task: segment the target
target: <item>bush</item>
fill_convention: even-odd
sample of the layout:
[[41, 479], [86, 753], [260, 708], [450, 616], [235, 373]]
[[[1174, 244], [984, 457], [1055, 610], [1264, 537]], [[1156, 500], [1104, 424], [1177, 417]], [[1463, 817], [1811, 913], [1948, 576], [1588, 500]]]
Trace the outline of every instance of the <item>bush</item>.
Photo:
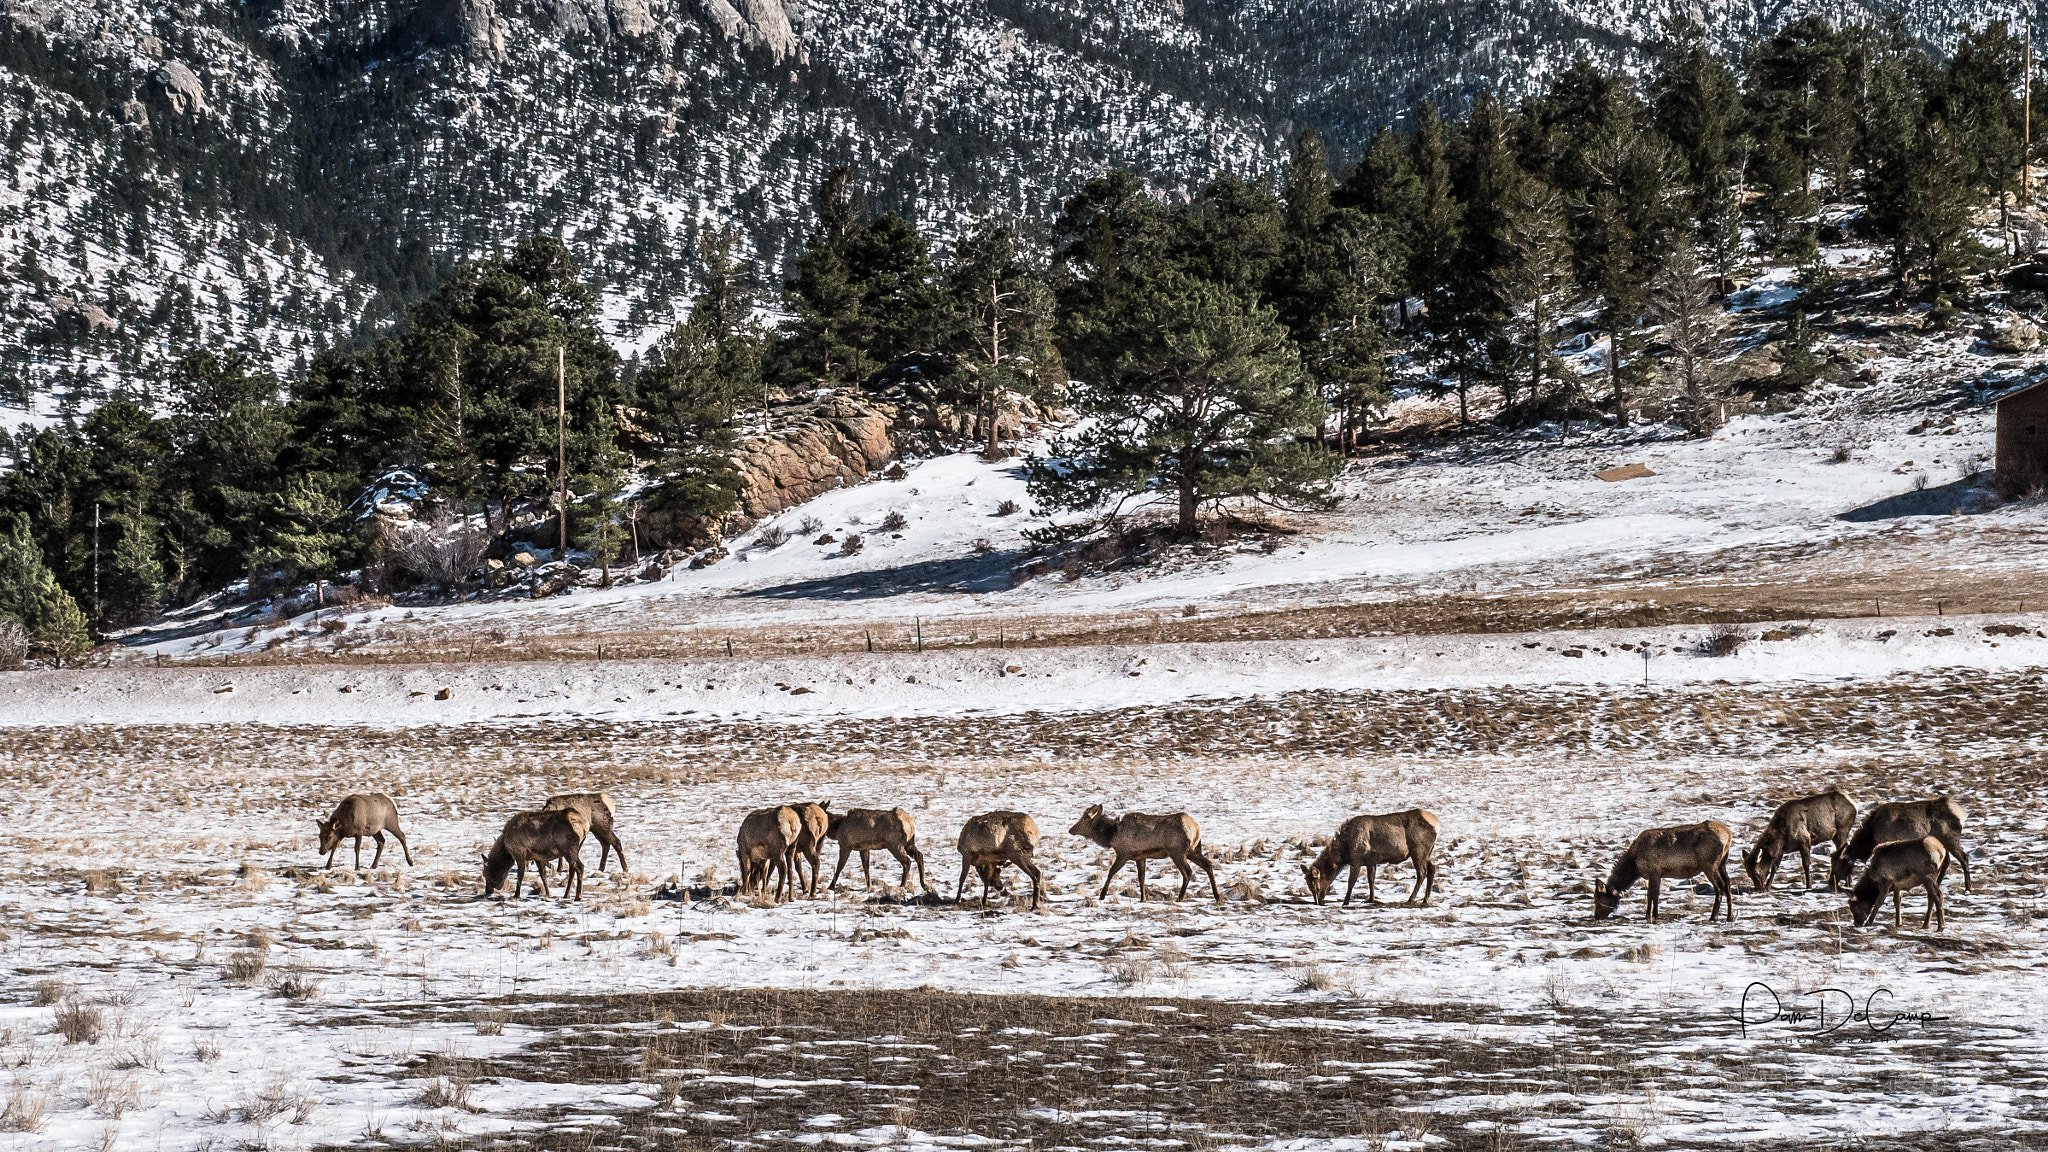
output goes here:
[[799, 523], [798, 534], [806, 536], [819, 532], [823, 527], [823, 522], [814, 515], [805, 515]]
[[841, 554], [849, 557], [860, 553], [864, 546], [864, 540], [860, 534], [849, 533], [841, 543]]
[[1725, 657], [1737, 653], [1748, 640], [1746, 633], [1738, 624], [1722, 624], [1709, 631], [1696, 647], [1696, 651], [1702, 656], [1715, 657]]
[[67, 1043], [98, 1043], [104, 1027], [104, 1013], [100, 1007], [79, 997], [73, 996], [67, 998], [55, 1008], [53, 1020], [55, 1030], [64, 1036]]
[[976, 554], [985, 554], [995, 551], [995, 546], [989, 538], [983, 537], [972, 540], [971, 547]]
[[890, 510], [879, 524], [880, 531], [893, 532], [900, 532], [907, 526], [908, 520], [900, 511]]
[[761, 529], [754, 542], [754, 547], [764, 550], [772, 550], [780, 547], [790, 539], [790, 532], [779, 524], [770, 524]]
[[444, 507], [436, 511], [430, 522], [397, 532], [394, 551], [403, 564], [429, 582], [451, 588], [467, 582], [471, 573], [481, 561], [488, 546], [488, 535], [470, 523], [467, 517], [458, 519]]
[[1016, 514], [1022, 510], [1018, 502], [1007, 498], [998, 506], [995, 515], [999, 517], [1006, 517]]

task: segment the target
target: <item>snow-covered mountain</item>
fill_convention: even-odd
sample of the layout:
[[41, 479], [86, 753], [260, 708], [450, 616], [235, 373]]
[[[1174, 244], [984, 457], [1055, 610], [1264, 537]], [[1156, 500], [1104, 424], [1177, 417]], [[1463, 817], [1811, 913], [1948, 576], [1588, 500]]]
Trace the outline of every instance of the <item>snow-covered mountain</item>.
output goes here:
[[[1753, 1], [1549, 0], [1452, 4], [1437, 0], [1100, 0], [584, 0], [0, 0], [0, 135], [6, 140], [0, 228], [0, 406], [84, 409], [113, 387], [159, 388], [165, 360], [194, 347], [241, 347], [280, 370], [391, 316], [457, 261], [534, 230], [564, 234], [602, 292], [609, 333], [623, 350], [641, 347], [672, 320], [688, 293], [699, 230], [730, 223], [744, 230], [764, 280], [785, 270], [807, 227], [810, 192], [830, 165], [853, 163], [876, 207], [904, 210], [940, 236], [989, 207], [1043, 213], [1097, 169], [1135, 166], [1170, 193], [1222, 171], [1270, 171], [1299, 127], [1321, 126], [1343, 151], [1356, 151], [1379, 125], [1426, 96], [1452, 99], [1487, 83], [1525, 89], [1580, 54], [1632, 62], [1668, 15], [1702, 16], [1728, 44], [1795, 13]], [[1930, 32], [1985, 14], [1948, 6], [1921, 14]]]

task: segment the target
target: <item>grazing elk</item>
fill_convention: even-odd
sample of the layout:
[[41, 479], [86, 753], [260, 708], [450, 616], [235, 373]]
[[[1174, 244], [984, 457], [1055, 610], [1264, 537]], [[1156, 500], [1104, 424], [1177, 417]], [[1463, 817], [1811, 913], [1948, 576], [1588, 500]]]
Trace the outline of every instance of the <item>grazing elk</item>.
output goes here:
[[580, 854], [582, 842], [589, 830], [589, 819], [577, 808], [563, 808], [517, 813], [509, 819], [489, 851], [483, 855], [483, 894], [489, 897], [504, 884], [508, 871], [517, 868], [512, 880], [512, 897], [522, 899], [524, 874], [528, 863], [536, 867], [541, 896], [549, 896], [546, 863], [558, 859], [567, 859], [567, 870], [562, 881], [563, 895], [580, 901], [583, 884], [584, 867]]
[[924, 857], [915, 843], [915, 822], [911, 814], [900, 808], [886, 810], [857, 808], [829, 816], [827, 836], [839, 843], [839, 856], [834, 876], [828, 887], [835, 887], [850, 856], [857, 851], [863, 866], [864, 888], [871, 887], [870, 852], [879, 849], [888, 851], [903, 868], [902, 885], [907, 887], [910, 881], [911, 863], [915, 861], [920, 887], [931, 892], [926, 874]]
[[972, 817], [962, 828], [957, 845], [962, 864], [954, 903], [959, 904], [970, 867], [979, 871], [983, 887], [981, 903], [986, 908], [990, 887], [998, 887], [1002, 866], [1015, 863], [1032, 880], [1032, 910], [1039, 908], [1042, 876], [1032, 857], [1040, 841], [1040, 830], [1030, 815], [1015, 811], [996, 811]]
[[1315, 861], [1302, 869], [1311, 895], [1319, 906], [1324, 903], [1339, 870], [1349, 867], [1344, 905], [1349, 906], [1362, 866], [1368, 881], [1368, 903], [1376, 903], [1376, 866], [1409, 860], [1417, 873], [1406, 903], [1414, 904], [1419, 893], [1423, 905], [1428, 905], [1437, 871], [1432, 858], [1439, 831], [1439, 819], [1425, 810], [1413, 809], [1402, 812], [1379, 815], [1359, 815], [1346, 820]]
[[1779, 869], [1783, 855], [1791, 850], [1800, 853], [1804, 886], [1811, 890], [1811, 849], [1819, 843], [1832, 842], [1828, 890], [1834, 890], [1832, 860], [1841, 855], [1855, 825], [1857, 806], [1855, 799], [1837, 788], [1827, 792], [1788, 801], [1775, 810], [1766, 828], [1753, 847], [1742, 855], [1743, 866], [1757, 892], [1768, 891]]
[[1644, 830], [1616, 863], [1607, 881], [1596, 886], [1594, 893], [1594, 919], [1606, 919], [1617, 909], [1624, 893], [1640, 879], [1648, 881], [1646, 908], [1649, 921], [1657, 922], [1662, 880], [1685, 880], [1704, 871], [1716, 895], [1709, 922], [1713, 922], [1726, 899], [1728, 920], [1733, 920], [1732, 887], [1725, 868], [1732, 844], [1732, 834], [1726, 826], [1713, 820], [1691, 825]]
[[1848, 881], [1854, 864], [1870, 860], [1877, 847], [1882, 844], [1931, 836], [1941, 842], [1949, 859], [1961, 864], [1966, 894], [1972, 890], [1969, 861], [1961, 846], [1960, 835], [1966, 814], [1960, 804], [1945, 796], [1926, 800], [1882, 803], [1866, 814], [1845, 848], [1834, 856], [1830, 867], [1829, 886]]
[[1939, 887], [1950, 855], [1940, 840], [1930, 835], [1916, 839], [1891, 842], [1880, 845], [1872, 853], [1869, 864], [1851, 890], [1850, 907], [1855, 926], [1862, 927], [1873, 922], [1887, 893], [1893, 898], [1895, 930], [1901, 923], [1901, 894], [1917, 887], [1926, 889], [1927, 911], [1923, 918], [1923, 931], [1933, 919], [1939, 932], [1945, 928], [1945, 903]]
[[774, 878], [770, 899], [779, 902], [795, 888], [792, 876], [795, 848], [803, 823], [795, 810], [787, 805], [756, 810], [745, 817], [738, 832], [737, 853], [739, 865], [739, 896], [761, 891]]
[[327, 854], [326, 868], [332, 868], [334, 856], [344, 838], [354, 838], [355, 868], [361, 870], [360, 853], [364, 836], [373, 837], [376, 847], [371, 868], [377, 867], [385, 846], [385, 833], [389, 832], [400, 843], [407, 864], [412, 866], [408, 845], [400, 826], [394, 802], [385, 793], [371, 794], [351, 794], [342, 799], [328, 820], [316, 820], [319, 833], [319, 850]]
[[1126, 862], [1136, 861], [1141, 902], [1147, 899], [1145, 860], [1163, 858], [1171, 859], [1183, 879], [1175, 900], [1184, 899], [1193, 877], [1192, 860], [1206, 872], [1216, 904], [1222, 904], [1211, 863], [1200, 849], [1200, 831], [1197, 822], [1184, 812], [1163, 815], [1127, 813], [1117, 819], [1105, 816], [1102, 804], [1091, 805], [1068, 831], [1113, 851], [1113, 859], [1100, 896], [1106, 899], [1112, 879]]
[[543, 811], [572, 808], [582, 813], [588, 823], [590, 835], [601, 843], [600, 872], [604, 869], [610, 853], [615, 850], [620, 857], [622, 871], [628, 867], [623, 847], [614, 830], [615, 808], [607, 793], [601, 791], [563, 794], [549, 797], [543, 805]]
[[799, 815], [800, 827], [793, 858], [796, 865], [798, 887], [804, 887], [803, 864], [807, 861], [811, 870], [806, 895], [816, 898], [820, 879], [822, 842], [826, 837], [830, 822], [829, 801], [821, 803], [805, 802], [789, 805]]

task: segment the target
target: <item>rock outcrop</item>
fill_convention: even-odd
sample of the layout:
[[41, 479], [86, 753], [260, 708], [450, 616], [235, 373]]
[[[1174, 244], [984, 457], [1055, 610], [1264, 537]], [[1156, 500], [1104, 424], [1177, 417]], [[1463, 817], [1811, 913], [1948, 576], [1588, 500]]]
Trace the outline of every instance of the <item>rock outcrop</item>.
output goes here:
[[800, 53], [794, 29], [780, 0], [737, 0], [737, 8], [731, 0], [698, 0], [705, 17], [726, 40], [740, 40], [747, 48], [766, 51], [777, 64]]
[[541, 0], [539, 10], [552, 25], [569, 33], [587, 36], [601, 44], [609, 42], [613, 38], [637, 39], [652, 34], [658, 26], [648, 0]]
[[158, 67], [152, 76], [152, 81], [164, 95], [172, 110], [177, 115], [195, 117], [204, 115], [207, 110], [204, 88], [196, 74], [185, 64], [175, 60], [166, 62]]
[[485, 62], [501, 62], [505, 54], [504, 26], [494, 0], [422, 0], [407, 23], [407, 31], [414, 40], [429, 44], [460, 49], [473, 59]]
[[2031, 352], [2040, 347], [2042, 341], [2040, 329], [2025, 318], [2016, 316], [2002, 322], [1993, 323], [1980, 331], [1979, 336], [1992, 351], [2011, 354]]
[[738, 511], [752, 522], [763, 519], [839, 487], [859, 482], [894, 458], [896, 446], [891, 434], [896, 414], [892, 406], [878, 405], [851, 391], [840, 391], [813, 403], [776, 410], [774, 432], [744, 442], [733, 459], [742, 479]]

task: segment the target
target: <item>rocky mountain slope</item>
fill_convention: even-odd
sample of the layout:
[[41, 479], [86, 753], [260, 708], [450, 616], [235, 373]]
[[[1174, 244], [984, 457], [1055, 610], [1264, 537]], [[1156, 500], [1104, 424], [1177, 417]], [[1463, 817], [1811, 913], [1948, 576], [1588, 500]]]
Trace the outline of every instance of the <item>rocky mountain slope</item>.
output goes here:
[[[1111, 164], [1139, 167], [1170, 193], [1219, 170], [1266, 171], [1302, 125], [1322, 126], [1345, 151], [1423, 96], [1452, 99], [1483, 84], [1528, 85], [1579, 55], [1634, 61], [1663, 19], [1684, 7], [1733, 43], [1789, 14], [1748, 0], [1681, 6], [1661, 0], [1546, 0], [1527, 4], [1336, 0], [1114, 0], [1082, 7], [1046, 0], [270, 0], [0, 0], [0, 322], [17, 335], [0, 345], [0, 423], [88, 408], [111, 389], [157, 387], [164, 361], [194, 347], [237, 347], [285, 372], [321, 347], [386, 322], [453, 263], [532, 230], [564, 234], [603, 293], [608, 330], [623, 350], [640, 349], [672, 320], [689, 290], [697, 233], [728, 222], [742, 228], [763, 280], [785, 270], [805, 232], [810, 191], [831, 164], [855, 164], [876, 207], [903, 209], [941, 236], [992, 207], [1042, 212], [1089, 174]], [[1990, 13], [1968, 3], [1913, 14], [1930, 33]]]

